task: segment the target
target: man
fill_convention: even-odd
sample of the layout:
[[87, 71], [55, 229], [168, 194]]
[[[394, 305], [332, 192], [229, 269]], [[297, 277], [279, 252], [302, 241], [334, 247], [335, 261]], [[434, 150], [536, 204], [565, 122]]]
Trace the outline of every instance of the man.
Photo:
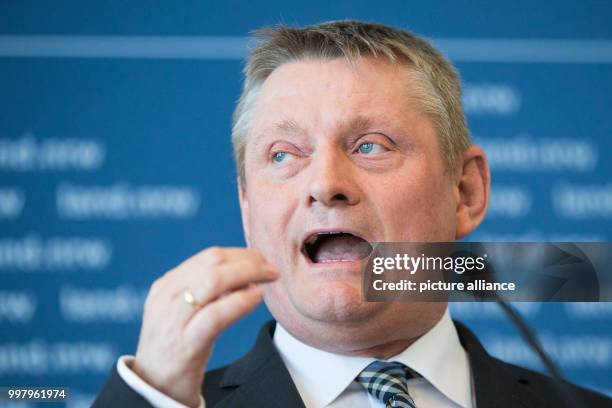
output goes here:
[[[247, 248], [209, 248], [189, 259], [157, 280], [152, 286], [146, 302], [142, 329], [135, 357], [124, 356], [93, 406], [168, 407], [415, 407], [563, 406], [553, 384], [545, 377], [501, 362], [488, 356], [471, 333], [458, 323], [453, 325], [444, 302], [362, 302], [361, 269], [373, 242], [445, 242], [463, 238], [479, 225], [486, 213], [489, 195], [489, 171], [484, 151], [471, 143], [462, 110], [459, 79], [450, 63], [426, 42], [407, 32], [376, 24], [342, 20], [298, 29], [284, 27], [262, 30], [264, 41], [252, 52], [246, 66], [244, 90], [234, 116], [233, 141], [238, 167], [240, 204]], [[214, 341], [223, 329], [253, 309], [263, 297], [275, 320], [263, 327], [253, 351], [234, 364], [204, 374]], [[605, 398], [573, 386], [571, 391], [591, 406], [607, 404]]]

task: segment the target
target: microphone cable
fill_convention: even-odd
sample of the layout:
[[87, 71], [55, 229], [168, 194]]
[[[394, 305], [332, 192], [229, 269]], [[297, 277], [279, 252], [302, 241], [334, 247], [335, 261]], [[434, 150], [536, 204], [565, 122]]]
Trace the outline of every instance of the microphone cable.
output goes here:
[[515, 327], [521, 334], [523, 338], [533, 351], [535, 351], [553, 380], [552, 382], [557, 393], [563, 400], [565, 406], [575, 408], [587, 408], [582, 400], [569, 390], [568, 384], [561, 372], [561, 371], [544, 350], [539, 340], [526, 322], [513, 307], [495, 292], [494, 299], [510, 319]]

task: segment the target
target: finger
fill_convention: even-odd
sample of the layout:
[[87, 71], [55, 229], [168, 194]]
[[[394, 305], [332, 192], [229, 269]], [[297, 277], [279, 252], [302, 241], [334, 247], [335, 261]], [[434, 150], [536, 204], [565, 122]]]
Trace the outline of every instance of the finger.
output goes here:
[[205, 305], [225, 293], [248, 285], [252, 283], [263, 283], [272, 281], [278, 278], [278, 271], [276, 267], [267, 263], [261, 263], [251, 258], [247, 258], [233, 262], [221, 265], [208, 270], [186, 270], [181, 274], [173, 277], [172, 282], [168, 281], [166, 290], [168, 294], [169, 302], [179, 302], [181, 308], [186, 311], [185, 305], [190, 303], [184, 298], [187, 291], [192, 295], [195, 302], [201, 305]]
[[186, 265], [209, 266], [221, 265], [221, 264], [247, 258], [251, 258], [258, 260], [262, 263], [266, 261], [261, 253], [246, 248], [236, 247], [211, 247], [197, 253], [183, 262]]
[[[224, 281], [216, 276], [218, 269], [224, 273], [229, 269], [224, 266], [245, 261], [240, 267], [247, 273], [252, 272], [256, 273], [263, 268], [264, 275], [272, 268], [259, 253], [241, 248], [229, 248], [211, 247], [190, 258], [158, 279], [157, 291], [162, 298], [169, 298], [173, 300], [188, 288], [199, 292], [194, 294], [200, 302], [209, 291], [198, 289], [204, 281], [204, 286], [217, 287], [217, 279]], [[249, 262], [253, 264], [253, 268], [244, 268]], [[254, 277], [253, 281], [261, 281], [260, 277]], [[247, 282], [238, 286], [244, 286]], [[206, 285], [209, 280], [210, 285]]]
[[215, 340], [218, 335], [230, 325], [250, 312], [260, 303], [263, 297], [263, 291], [258, 285], [250, 285], [246, 288], [234, 291], [213, 302], [210, 303], [196, 313], [189, 321], [184, 329], [184, 334], [191, 344], [200, 345], [205, 348]]
[[182, 293], [187, 289], [189, 289], [198, 303], [206, 304], [217, 298], [224, 293], [241, 288], [253, 283], [263, 283], [272, 281], [278, 279], [278, 270], [274, 265], [266, 263], [262, 264], [252, 259], [243, 259], [238, 261], [221, 265], [205, 273], [191, 273], [184, 281], [185, 286], [181, 286]]

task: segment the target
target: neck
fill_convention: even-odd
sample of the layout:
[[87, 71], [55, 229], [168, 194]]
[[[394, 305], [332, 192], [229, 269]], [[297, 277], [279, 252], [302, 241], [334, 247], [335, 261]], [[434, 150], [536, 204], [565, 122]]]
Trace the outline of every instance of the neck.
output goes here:
[[377, 359], [386, 360], [400, 353], [407, 348], [417, 340], [417, 338], [410, 339], [404, 339], [390, 342], [363, 349], [352, 350], [344, 354], [363, 357], [373, 357]]

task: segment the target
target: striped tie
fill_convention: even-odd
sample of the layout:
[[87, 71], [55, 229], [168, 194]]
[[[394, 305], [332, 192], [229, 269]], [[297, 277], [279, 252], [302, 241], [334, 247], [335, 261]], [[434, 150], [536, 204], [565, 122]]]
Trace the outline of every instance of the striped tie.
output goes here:
[[417, 408], [408, 391], [407, 383], [407, 379], [420, 377], [420, 375], [403, 364], [398, 362], [393, 362], [375, 361], [366, 367], [357, 377], [357, 381], [372, 395], [383, 403], [384, 403], [386, 408]]

